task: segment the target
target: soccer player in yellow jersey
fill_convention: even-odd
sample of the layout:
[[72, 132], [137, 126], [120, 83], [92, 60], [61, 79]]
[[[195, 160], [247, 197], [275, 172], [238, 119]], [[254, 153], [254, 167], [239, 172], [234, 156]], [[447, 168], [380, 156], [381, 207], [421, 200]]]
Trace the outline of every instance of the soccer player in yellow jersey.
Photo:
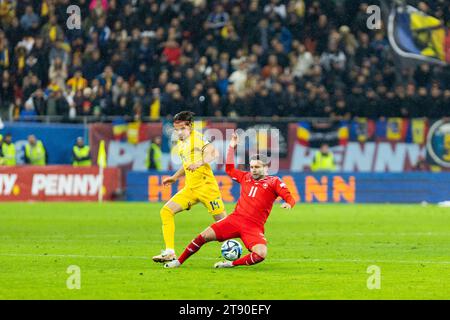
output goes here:
[[182, 161], [182, 166], [173, 176], [163, 179], [163, 185], [167, 186], [178, 180], [181, 176], [185, 176], [185, 186], [164, 205], [160, 212], [164, 240], [166, 248], [161, 254], [153, 257], [153, 261], [158, 262], [168, 262], [176, 259], [174, 247], [175, 229], [174, 217], [176, 213], [189, 209], [198, 202], [202, 203], [217, 222], [226, 217], [226, 213], [219, 188], [210, 165], [218, 156], [218, 152], [210, 142], [206, 140], [201, 133], [193, 129], [194, 112], [186, 111], [182, 111], [174, 116], [174, 130], [178, 137], [176, 150]]

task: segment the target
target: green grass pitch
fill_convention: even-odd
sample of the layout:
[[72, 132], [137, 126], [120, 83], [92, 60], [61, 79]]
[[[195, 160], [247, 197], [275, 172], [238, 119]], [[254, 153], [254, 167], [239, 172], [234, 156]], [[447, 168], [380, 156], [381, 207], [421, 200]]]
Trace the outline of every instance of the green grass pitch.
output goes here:
[[[211, 267], [220, 259], [220, 243], [209, 243], [180, 268], [168, 270], [150, 260], [151, 256], [159, 253], [162, 248], [162, 240], [159, 211], [161, 204], [131, 203], [30, 203], [4, 204], [0, 206], [0, 299], [256, 299], [450, 299], [450, 209], [433, 206], [422, 207], [418, 205], [298, 205], [293, 211], [284, 211], [276, 204], [266, 226], [266, 236], [269, 242], [267, 260], [255, 266], [216, 270]], [[198, 204], [192, 210], [176, 215], [176, 248], [179, 255], [191, 239], [213, 221], [204, 207]], [[65, 283], [69, 276], [66, 269], [71, 265], [79, 266], [81, 273], [81, 288], [70, 290]], [[381, 272], [381, 288], [369, 290], [366, 282], [372, 274], [367, 273], [367, 267], [377, 265]], [[231, 212], [233, 204], [226, 207]]]

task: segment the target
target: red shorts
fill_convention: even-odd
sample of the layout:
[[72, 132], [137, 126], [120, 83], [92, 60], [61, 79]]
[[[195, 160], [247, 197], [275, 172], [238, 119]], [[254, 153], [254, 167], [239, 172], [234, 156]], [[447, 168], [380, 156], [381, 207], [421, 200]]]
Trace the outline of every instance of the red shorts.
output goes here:
[[229, 239], [236, 238], [240, 238], [243, 242], [247, 249], [251, 250], [255, 245], [260, 244], [267, 244], [264, 234], [264, 228], [233, 214], [231, 214], [223, 219], [211, 225], [211, 227], [214, 231], [216, 235], [217, 240], [221, 242]]

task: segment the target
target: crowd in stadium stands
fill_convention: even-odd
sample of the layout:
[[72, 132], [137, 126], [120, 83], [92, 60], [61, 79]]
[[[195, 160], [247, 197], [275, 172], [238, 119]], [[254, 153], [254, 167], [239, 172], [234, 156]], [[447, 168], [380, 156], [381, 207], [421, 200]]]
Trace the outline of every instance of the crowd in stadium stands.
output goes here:
[[[347, 119], [357, 116], [376, 118], [384, 116], [427, 117], [450, 116], [450, 71], [448, 67], [424, 65], [413, 68], [396, 69], [384, 27], [380, 30], [369, 30], [366, 25], [368, 4], [354, 0], [331, 1], [295, 0], [225, 0], [216, 2], [203, 0], [19, 0], [0, 0], [0, 103], [2, 116], [23, 119], [33, 115], [61, 115], [68, 119], [85, 115], [100, 117], [104, 115], [127, 116], [131, 119], [146, 117], [157, 119], [190, 108], [199, 116], [263, 116], [332, 117], [336, 119]], [[425, 11], [447, 22], [450, 16], [448, 1], [409, 1]], [[81, 8], [82, 29], [69, 29], [67, 8], [74, 3]]]

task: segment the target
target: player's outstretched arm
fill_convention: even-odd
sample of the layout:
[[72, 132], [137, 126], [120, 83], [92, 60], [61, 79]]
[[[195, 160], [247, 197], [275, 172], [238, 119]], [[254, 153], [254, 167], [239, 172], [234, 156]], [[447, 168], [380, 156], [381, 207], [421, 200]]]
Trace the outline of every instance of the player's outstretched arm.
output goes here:
[[232, 179], [238, 181], [236, 182], [240, 182], [246, 173], [235, 168], [234, 161], [234, 149], [238, 144], [239, 141], [236, 133], [233, 133], [229, 146], [227, 153], [226, 164], [226, 172]]
[[286, 209], [288, 210], [293, 208], [295, 204], [295, 200], [286, 185], [281, 179], [277, 179], [275, 187], [277, 194], [286, 202], [281, 205], [281, 208]]
[[185, 175], [185, 172], [183, 167], [182, 167], [173, 175], [169, 177], [165, 178], [164, 178], [162, 182], [164, 186], [167, 186], [177, 181], [180, 177]]

